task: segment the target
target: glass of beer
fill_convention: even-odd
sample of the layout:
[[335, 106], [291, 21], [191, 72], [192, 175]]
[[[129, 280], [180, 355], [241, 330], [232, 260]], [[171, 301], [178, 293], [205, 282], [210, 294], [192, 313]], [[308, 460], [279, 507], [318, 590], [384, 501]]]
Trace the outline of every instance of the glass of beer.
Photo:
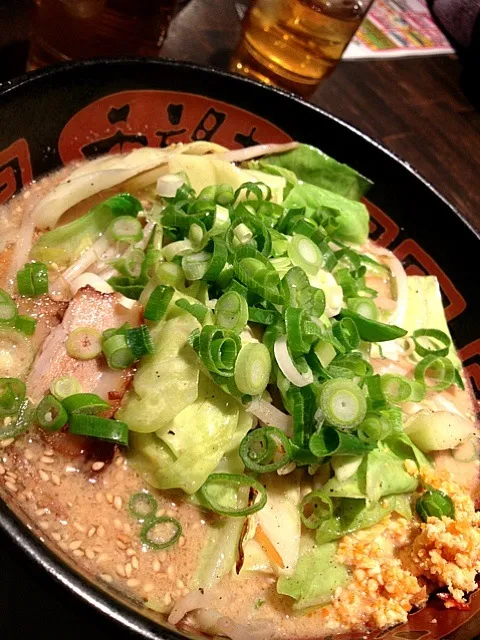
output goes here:
[[242, 36], [230, 62], [230, 70], [297, 93], [305, 97], [311, 95], [320, 81], [332, 72], [374, 0], [252, 0], [242, 22]]
[[57, 62], [101, 56], [134, 55], [157, 56], [166, 35], [169, 23], [174, 12], [176, 0], [35, 0], [32, 18], [30, 53], [26, 69], [30, 70]]

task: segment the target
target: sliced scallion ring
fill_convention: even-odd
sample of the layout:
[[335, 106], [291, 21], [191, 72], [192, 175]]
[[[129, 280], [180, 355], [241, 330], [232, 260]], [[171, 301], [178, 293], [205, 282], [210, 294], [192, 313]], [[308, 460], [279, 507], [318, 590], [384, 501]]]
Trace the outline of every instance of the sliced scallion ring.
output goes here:
[[26, 315], [18, 315], [15, 319], [15, 329], [23, 333], [28, 336], [30, 336], [34, 334], [37, 323], [37, 319]]
[[[412, 338], [415, 344], [415, 350], [422, 358], [429, 355], [440, 356], [447, 356], [448, 354], [451, 343], [449, 336], [441, 330], [424, 328], [426, 329], [417, 329], [412, 334]], [[425, 341], [421, 339], [424, 338], [430, 339], [431, 346], [426, 346]], [[443, 346], [440, 347], [436, 347], [433, 341], [438, 342]]]
[[135, 360], [135, 357], [128, 343], [125, 335], [121, 333], [115, 333], [103, 341], [102, 349], [109, 367], [116, 370], [119, 370], [127, 368], [132, 365]]
[[10, 323], [14, 322], [17, 316], [17, 308], [14, 301], [8, 293], [2, 289], [0, 289], [0, 323]]
[[170, 286], [159, 285], [152, 291], [144, 310], [144, 317], [148, 320], [157, 322], [163, 318], [167, 311], [171, 300], [174, 294], [174, 289]]
[[318, 528], [322, 522], [331, 518], [333, 514], [333, 505], [331, 499], [320, 491], [313, 491], [305, 495], [300, 504], [299, 509], [302, 522], [307, 528], [312, 529]]
[[243, 346], [238, 355], [235, 366], [235, 382], [238, 388], [242, 393], [254, 396], [259, 395], [265, 390], [269, 381], [271, 370], [271, 360], [268, 348], [263, 343], [248, 343]]
[[0, 416], [0, 441], [16, 437], [27, 430], [32, 423], [34, 416], [34, 412], [27, 398], [20, 405], [18, 412], [13, 416], [8, 415], [1, 418]]
[[50, 391], [55, 398], [61, 402], [69, 396], [77, 394], [81, 394], [83, 391], [82, 387], [78, 379], [72, 376], [63, 376], [53, 381], [50, 387]]
[[427, 355], [415, 366], [414, 375], [415, 379], [418, 383], [423, 384], [426, 390], [431, 390], [440, 391], [449, 387], [455, 381], [455, 368], [452, 362], [447, 357], [432, 355]]
[[99, 417], [94, 415], [90, 415], [83, 413], [74, 413], [69, 416], [69, 432], [73, 434], [93, 437], [117, 444], [128, 446], [128, 426], [124, 423], [116, 420]]
[[246, 468], [252, 471], [263, 473], [272, 472], [286, 465], [291, 460], [291, 448], [290, 443], [283, 431], [274, 427], [263, 427], [255, 430], [248, 433], [241, 442], [239, 452], [241, 458]]
[[316, 275], [323, 264], [323, 257], [321, 252], [315, 243], [304, 235], [299, 234], [295, 234], [292, 239], [287, 248], [288, 256], [293, 264], [300, 267], [309, 275]]
[[68, 414], [97, 414], [109, 409], [110, 408], [110, 404], [96, 394], [90, 393], [78, 393], [76, 394], [70, 395], [63, 399], [62, 404]]
[[[264, 507], [267, 501], [267, 494], [264, 486], [252, 477], [242, 475], [223, 473], [214, 473], [209, 475], [207, 479], [200, 489], [200, 493], [210, 508], [215, 512], [224, 515], [235, 517], [240, 517], [250, 515], [259, 511]], [[235, 489], [238, 491], [243, 487], [248, 488], [256, 494], [252, 504], [245, 506], [241, 506], [233, 507], [229, 505], [223, 504], [219, 501], [219, 493], [213, 489], [220, 487], [222, 486]]]
[[341, 428], [352, 428], [360, 424], [365, 417], [367, 408], [365, 395], [356, 383], [350, 379], [344, 378], [337, 378], [326, 381], [321, 387], [319, 403], [325, 415], [326, 422], [334, 426]]
[[150, 493], [144, 492], [140, 492], [131, 496], [129, 503], [129, 510], [133, 517], [142, 521], [146, 521], [154, 516], [158, 508], [158, 504], [156, 498]]
[[89, 360], [97, 357], [102, 352], [102, 335], [100, 331], [92, 327], [78, 327], [78, 328], [69, 333], [66, 343], [66, 350], [69, 356], [75, 359], [82, 360]]
[[60, 430], [66, 423], [68, 418], [66, 410], [58, 400], [52, 395], [48, 395], [42, 399], [37, 408], [36, 413], [36, 419], [40, 427], [45, 430], [53, 432]]
[[113, 220], [108, 228], [108, 231], [115, 241], [124, 242], [134, 243], [140, 241], [143, 237], [143, 230], [140, 222], [137, 218], [127, 215], [117, 217]]
[[349, 309], [364, 317], [368, 319], [374, 320], [378, 319], [379, 312], [377, 307], [375, 303], [371, 298], [363, 297], [356, 297], [347, 299], [347, 304]]
[[0, 378], [0, 417], [5, 416], [11, 416], [19, 412], [21, 406], [26, 396], [26, 386], [24, 382], [16, 378]]
[[404, 402], [410, 398], [412, 391], [412, 387], [409, 381], [405, 378], [399, 375], [391, 374], [385, 374], [380, 377], [382, 391], [387, 401], [396, 404]]
[[[141, 540], [143, 544], [155, 550], [161, 550], [166, 549], [174, 545], [179, 539], [182, 533], [182, 527], [180, 523], [177, 519], [167, 516], [156, 517], [149, 519], [143, 526], [140, 535]], [[158, 537], [154, 536], [157, 529], [161, 529], [162, 533], [157, 534]]]
[[221, 296], [218, 300], [215, 307], [215, 319], [216, 323], [219, 327], [240, 333], [244, 329], [249, 317], [249, 313], [247, 301], [238, 293], [234, 291], [228, 291]]

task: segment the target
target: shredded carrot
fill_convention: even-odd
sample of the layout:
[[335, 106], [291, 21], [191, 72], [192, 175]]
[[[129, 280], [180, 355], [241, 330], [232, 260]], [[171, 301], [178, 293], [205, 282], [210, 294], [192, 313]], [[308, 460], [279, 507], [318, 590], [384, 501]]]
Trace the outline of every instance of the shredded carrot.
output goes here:
[[257, 525], [256, 531], [254, 536], [256, 541], [263, 547], [268, 556], [270, 560], [281, 568], [284, 568], [284, 564], [282, 559], [280, 555], [274, 546], [261, 527], [262, 526]]

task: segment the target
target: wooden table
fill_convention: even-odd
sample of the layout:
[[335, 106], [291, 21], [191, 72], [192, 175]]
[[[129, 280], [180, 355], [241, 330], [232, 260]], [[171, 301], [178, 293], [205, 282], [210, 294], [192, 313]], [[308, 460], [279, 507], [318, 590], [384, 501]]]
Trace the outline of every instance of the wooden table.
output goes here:
[[[382, 143], [409, 162], [458, 208], [476, 228], [480, 229], [480, 191], [476, 174], [478, 170], [477, 152], [480, 142], [480, 115], [466, 99], [459, 85], [461, 66], [454, 56], [433, 57], [375, 61], [350, 61], [341, 63], [332, 76], [317, 89], [310, 101], [352, 124]], [[172, 22], [168, 37], [161, 52], [162, 56], [210, 65], [226, 69], [229, 57], [241, 31], [233, 0], [192, 0]], [[0, 0], [0, 24], [10, 26], [0, 30], [0, 81], [23, 71], [27, 48], [28, 0]]]

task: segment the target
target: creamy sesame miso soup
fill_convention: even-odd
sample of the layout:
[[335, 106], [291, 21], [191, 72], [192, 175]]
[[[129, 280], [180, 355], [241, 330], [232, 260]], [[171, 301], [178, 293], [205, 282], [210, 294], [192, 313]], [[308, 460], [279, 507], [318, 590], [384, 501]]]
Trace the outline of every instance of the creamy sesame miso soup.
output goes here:
[[145, 148], [69, 166], [29, 187], [1, 210], [0, 369], [0, 482], [5, 493], [82, 570], [168, 616], [170, 623], [233, 639], [302, 638], [386, 628], [403, 622], [435, 592], [447, 607], [464, 607], [480, 566], [480, 518], [473, 507], [479, 492], [479, 459], [473, 406], [445, 318], [438, 283], [434, 276], [407, 276], [396, 256], [368, 239], [369, 213], [360, 200], [371, 184], [368, 179], [310, 146], [294, 143], [231, 151], [214, 144], [200, 142], [159, 149]]

